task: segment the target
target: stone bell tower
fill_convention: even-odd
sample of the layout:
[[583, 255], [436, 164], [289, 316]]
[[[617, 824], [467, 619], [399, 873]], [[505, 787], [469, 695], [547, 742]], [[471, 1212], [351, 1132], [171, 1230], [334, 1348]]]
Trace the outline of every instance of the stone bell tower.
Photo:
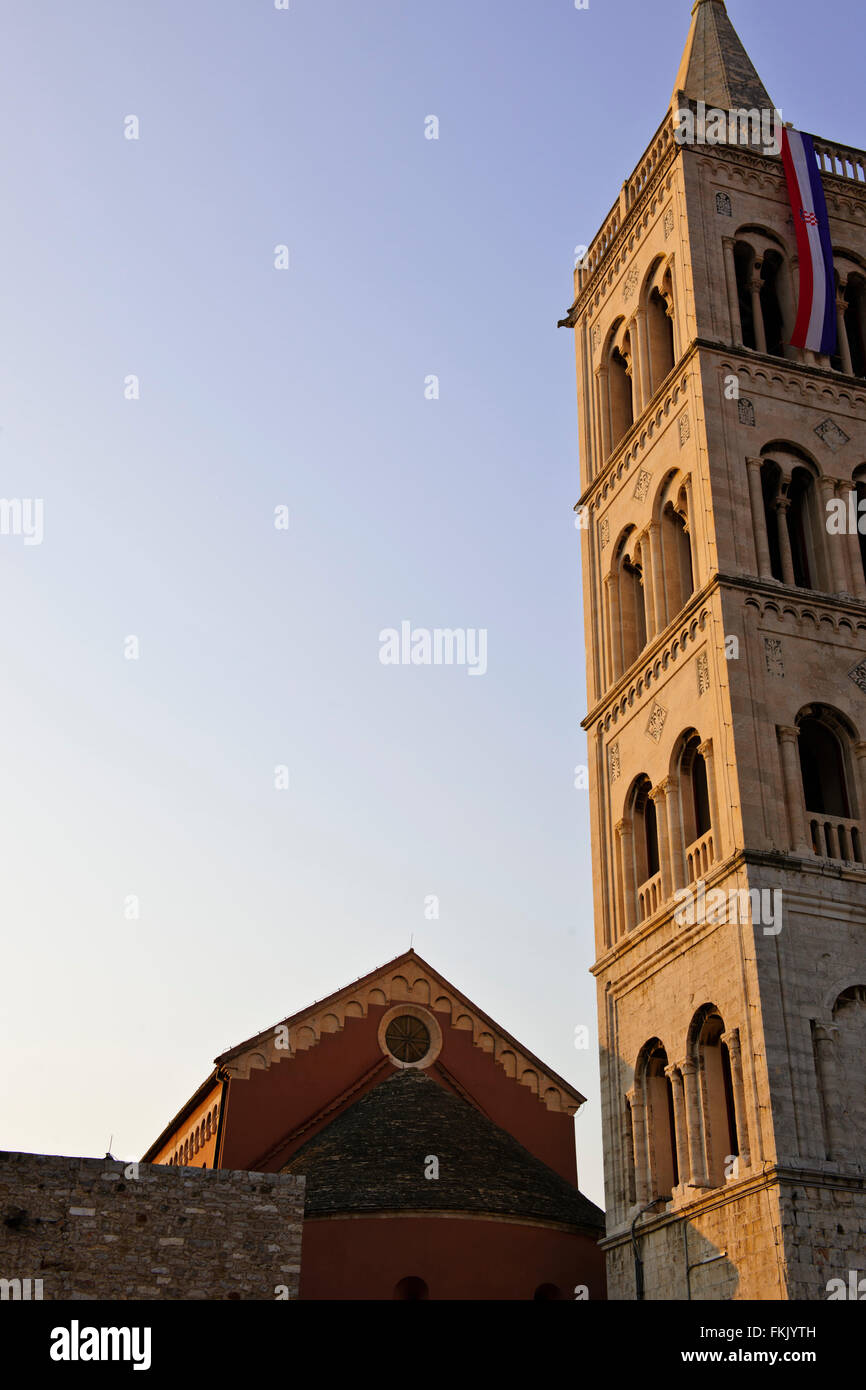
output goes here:
[[829, 218], [835, 265], [837, 344], [832, 357], [790, 344], [800, 288], [796, 233], [779, 151], [781, 121], [720, 0], [696, 0], [670, 108], [575, 272], [575, 299], [563, 323], [575, 331], [579, 412], [582, 547], [596, 944], [606, 1184], [609, 1297], [623, 1299], [770, 1299], [846, 1297], [866, 1273], [866, 541], [856, 528], [861, 500], [866, 513], [866, 155], [814, 137]]

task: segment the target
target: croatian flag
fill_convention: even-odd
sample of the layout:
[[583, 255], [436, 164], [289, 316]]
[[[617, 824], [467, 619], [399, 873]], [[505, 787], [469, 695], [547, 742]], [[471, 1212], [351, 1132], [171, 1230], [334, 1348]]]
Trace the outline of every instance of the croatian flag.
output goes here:
[[785, 127], [783, 131], [782, 157], [796, 233], [800, 275], [798, 313], [791, 341], [792, 345], [832, 356], [836, 349], [836, 315], [834, 270], [829, 224], [822, 182], [811, 136]]

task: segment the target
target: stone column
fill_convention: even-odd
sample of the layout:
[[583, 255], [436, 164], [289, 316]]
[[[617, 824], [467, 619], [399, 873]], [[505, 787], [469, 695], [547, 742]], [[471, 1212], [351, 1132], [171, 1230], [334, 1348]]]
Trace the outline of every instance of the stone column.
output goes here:
[[825, 1026], [816, 1022], [814, 1028], [816, 1063], [829, 1155], [831, 1159], [846, 1160], [849, 1156], [848, 1140], [840, 1113], [841, 1107], [840, 1082], [836, 1052], [839, 1030], [835, 1025]]
[[807, 835], [804, 799], [798, 753], [799, 730], [795, 727], [778, 726], [777, 731], [781, 753], [786, 805], [790, 830], [790, 848], [796, 853], [810, 855], [813, 849]]
[[648, 1167], [648, 1158], [646, 1138], [645, 1106], [641, 1087], [636, 1083], [634, 1088], [627, 1093], [631, 1117], [635, 1172], [635, 1187], [636, 1199], [639, 1206], [644, 1206], [649, 1200]]
[[748, 1128], [745, 1101], [745, 1093], [741, 1053], [738, 1029], [733, 1029], [722, 1035], [721, 1040], [727, 1047], [730, 1061], [740, 1168], [747, 1168], [751, 1163]]
[[619, 837], [625, 923], [625, 932], [631, 931], [635, 924], [636, 892], [633, 855], [633, 840], [631, 819], [623, 818], [615, 827]]
[[719, 805], [716, 792], [713, 746], [712, 739], [707, 739], [699, 745], [697, 751], [704, 759], [706, 771], [711, 827], [713, 838], [713, 859], [719, 861], [722, 857], [722, 847], [721, 824], [719, 812]]
[[762, 460], [758, 458], [746, 458], [752, 518], [757, 562], [757, 574], [764, 579], [773, 579], [772, 573], [768, 538], [767, 534], [761, 474]]
[[611, 655], [612, 668], [611, 677], [612, 684], [622, 672], [622, 634], [619, 583], [619, 572], [608, 575], [610, 581], [609, 592]]
[[642, 306], [638, 311], [636, 317], [637, 330], [639, 339], [639, 349], [642, 397], [642, 410], [648, 404], [653, 394], [653, 384], [651, 379], [646, 314], [645, 310]]
[[679, 800], [679, 783], [677, 777], [668, 777], [660, 785], [665, 789], [665, 807], [667, 819], [668, 840], [671, 871], [671, 893], [684, 886], [686, 881], [683, 840]]
[[704, 578], [702, 571], [702, 548], [698, 543], [699, 530], [695, 510], [691, 473], [686, 477], [685, 486], [687, 515], [684, 519], [684, 530], [689, 542], [693, 587], [693, 592], [700, 588]]
[[664, 586], [664, 573], [661, 561], [660, 530], [658, 521], [652, 521], [647, 528], [649, 532], [653, 574], [653, 600], [655, 617], [656, 631], [659, 632], [667, 625]]
[[597, 392], [601, 433], [601, 465], [607, 460], [611, 450], [611, 439], [608, 381], [608, 369], [606, 365], [598, 367], [596, 374]]
[[843, 372], [848, 375], [853, 375], [853, 368], [845, 318], [845, 312], [848, 306], [842, 290], [837, 291], [836, 300], [837, 341], [839, 354], [841, 358]]
[[742, 330], [739, 306], [734, 252], [735, 240], [731, 237], [724, 237], [723, 241], [725, 272], [731, 332], [731, 341], [737, 346], [742, 345]]
[[679, 328], [675, 311], [674, 299], [672, 293], [668, 294], [661, 290], [663, 300], [665, 304], [665, 310], [667, 317], [671, 320], [673, 345], [674, 349], [674, 363], [678, 362], [680, 357]]
[[698, 1088], [698, 1069], [696, 1064], [689, 1059], [678, 1064], [679, 1070], [683, 1078], [685, 1099], [685, 1107], [689, 1160], [689, 1185], [695, 1187], [707, 1187], [706, 1170], [703, 1149], [703, 1136]]
[[767, 353], [767, 347], [766, 338], [760, 294], [763, 284], [760, 274], [761, 261], [756, 260], [753, 269], [753, 275], [750, 281], [749, 287], [751, 298], [753, 321], [756, 347], [759, 352]]
[[817, 481], [821, 502], [821, 514], [824, 549], [828, 559], [832, 592], [837, 593], [847, 592], [847, 583], [844, 571], [842, 549], [843, 539], [841, 535], [832, 535], [827, 531], [826, 524], [828, 514], [827, 503], [835, 500], [836, 479], [822, 474]]
[[644, 609], [646, 625], [647, 642], [651, 641], [656, 632], [655, 603], [654, 598], [655, 580], [652, 552], [648, 531], [641, 538], [642, 574], [642, 582], [644, 597]]
[[776, 498], [774, 505], [777, 516], [777, 528], [782, 570], [782, 578], [784, 583], [791, 586], [795, 586], [795, 580], [790, 540], [787, 523], [787, 515], [790, 505], [790, 497], [781, 495]]
[[673, 1096], [674, 1125], [678, 1172], [678, 1185], [682, 1187], [687, 1183], [689, 1174], [688, 1146], [687, 1142], [683, 1080], [678, 1067], [674, 1064], [665, 1067], [665, 1073], [671, 1084]]
[[666, 808], [665, 804], [666, 800], [665, 783], [663, 782], [651, 789], [649, 794], [655, 805], [659, 855], [659, 865], [661, 884], [662, 901], [666, 902], [670, 899], [672, 892], [671, 881], [671, 869]]
[[613, 624], [611, 590], [613, 575], [609, 573], [604, 576], [603, 584], [604, 594], [604, 602], [603, 621], [607, 636], [605, 658], [606, 682], [607, 686], [612, 685], [614, 680], [613, 647]]

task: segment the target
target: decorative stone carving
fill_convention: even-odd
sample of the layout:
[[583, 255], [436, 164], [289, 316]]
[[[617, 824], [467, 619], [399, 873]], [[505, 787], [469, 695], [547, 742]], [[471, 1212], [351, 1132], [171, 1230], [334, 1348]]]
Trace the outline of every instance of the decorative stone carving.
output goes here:
[[638, 475], [633, 492], [633, 497], [635, 500], [642, 501], [646, 498], [651, 480], [651, 473], [645, 470], [641, 470]]
[[738, 409], [739, 421], [742, 425], [755, 427], [755, 412], [753, 403], [749, 398], [741, 397], [738, 402]]
[[658, 742], [661, 736], [667, 716], [667, 710], [658, 703], [654, 701], [645, 732], [653, 741]]
[[673, 230], [674, 224], [674, 214], [672, 208], [668, 208], [664, 215], [663, 224], [664, 236], [666, 240]]
[[639, 280], [639, 271], [634, 267], [632, 267], [625, 279], [623, 290], [623, 299], [627, 301], [632, 297], [637, 287]]
[[593, 351], [597, 352], [601, 338], [601, 326], [597, 322], [592, 328], [591, 335]]
[[815, 428], [815, 432], [833, 453], [837, 451], [849, 442], [849, 437], [832, 419], [828, 418]]
[[697, 675], [698, 693], [700, 697], [709, 690], [710, 686], [709, 661], [707, 650], [699, 653], [697, 659]]
[[599, 534], [601, 549], [604, 550], [609, 543], [610, 535], [610, 528], [609, 519], [605, 517], [600, 520], [599, 527]]
[[615, 742], [610, 746], [608, 755], [609, 769], [609, 779], [612, 784], [618, 780], [621, 774], [620, 752], [618, 742]]
[[687, 410], [680, 415], [678, 423], [680, 447], [683, 447], [690, 436], [690, 422]]
[[731, 200], [728, 194], [723, 192], [717, 192], [715, 201], [717, 214], [728, 217], [732, 217], [732, 207]]
[[776, 638], [765, 638], [764, 641], [766, 669], [769, 674], [776, 677], [781, 677], [785, 675], [781, 640]]
[[857, 685], [862, 692], [866, 695], [866, 659], [857, 665], [848, 673], [853, 682]]

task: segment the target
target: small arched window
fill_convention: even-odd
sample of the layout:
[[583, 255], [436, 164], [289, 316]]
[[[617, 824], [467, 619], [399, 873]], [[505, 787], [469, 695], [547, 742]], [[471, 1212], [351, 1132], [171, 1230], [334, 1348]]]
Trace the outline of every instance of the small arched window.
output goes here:
[[651, 394], [655, 393], [661, 383], [673, 369], [675, 356], [672, 318], [668, 311], [668, 304], [658, 288], [653, 288], [647, 299], [647, 322], [650, 362]]
[[778, 252], [770, 250], [764, 253], [761, 268], [761, 282], [760, 297], [767, 353], [784, 357], [784, 344], [783, 339], [784, 327], [778, 282], [782, 264], [782, 257]]
[[833, 711], [821, 706], [811, 706], [798, 717], [798, 747], [803, 793], [813, 851], [820, 857], [843, 862], [864, 863], [862, 837], [850, 763], [850, 733]]
[[681, 821], [685, 845], [686, 860], [689, 882], [695, 882], [704, 877], [714, 862], [715, 856], [709, 776], [700, 735], [695, 731], [684, 735], [678, 766], [678, 775]]
[[393, 1296], [394, 1300], [420, 1301], [429, 1299], [429, 1291], [428, 1286], [424, 1280], [417, 1276], [407, 1276], [399, 1281], [395, 1286]]
[[650, 795], [651, 786], [648, 776], [642, 775], [636, 782], [634, 794], [632, 816], [632, 842], [634, 857], [634, 880], [637, 886], [637, 906], [636, 921], [640, 922], [653, 913], [661, 904], [661, 886], [659, 878], [660, 860], [657, 816], [655, 803]]
[[731, 1064], [727, 1046], [723, 1040], [725, 1025], [715, 1006], [707, 1005], [699, 1014], [693, 1029], [700, 1080], [707, 1178], [712, 1187], [722, 1186], [732, 1172], [731, 1163], [739, 1154]]
[[661, 516], [661, 535], [664, 582], [669, 622], [687, 602], [693, 591], [693, 573], [691, 547], [686, 518], [686, 496], [683, 488], [677, 498], [677, 506], [671, 500], [664, 506]]
[[866, 378], [866, 280], [862, 275], [849, 276], [845, 292], [846, 307], [844, 314], [844, 326], [846, 331], [853, 375]]
[[802, 456], [787, 448], [785, 452], [786, 470], [774, 458], [766, 458], [761, 467], [764, 514], [771, 573], [774, 578], [788, 585], [830, 592], [825, 553], [825, 520], [817, 493], [816, 476], [813, 465], [798, 461]]
[[626, 358], [619, 349], [614, 348], [609, 359], [608, 381], [610, 406], [611, 438], [611, 449], [615, 449], [621, 440], [632, 427], [634, 420], [634, 411], [631, 379]]
[[646, 1110], [649, 1168], [649, 1185], [651, 1198], [670, 1199], [673, 1189], [679, 1181], [675, 1134], [674, 1101], [671, 1082], [666, 1073], [668, 1058], [663, 1045], [658, 1040], [648, 1045], [643, 1070], [644, 1101]]

